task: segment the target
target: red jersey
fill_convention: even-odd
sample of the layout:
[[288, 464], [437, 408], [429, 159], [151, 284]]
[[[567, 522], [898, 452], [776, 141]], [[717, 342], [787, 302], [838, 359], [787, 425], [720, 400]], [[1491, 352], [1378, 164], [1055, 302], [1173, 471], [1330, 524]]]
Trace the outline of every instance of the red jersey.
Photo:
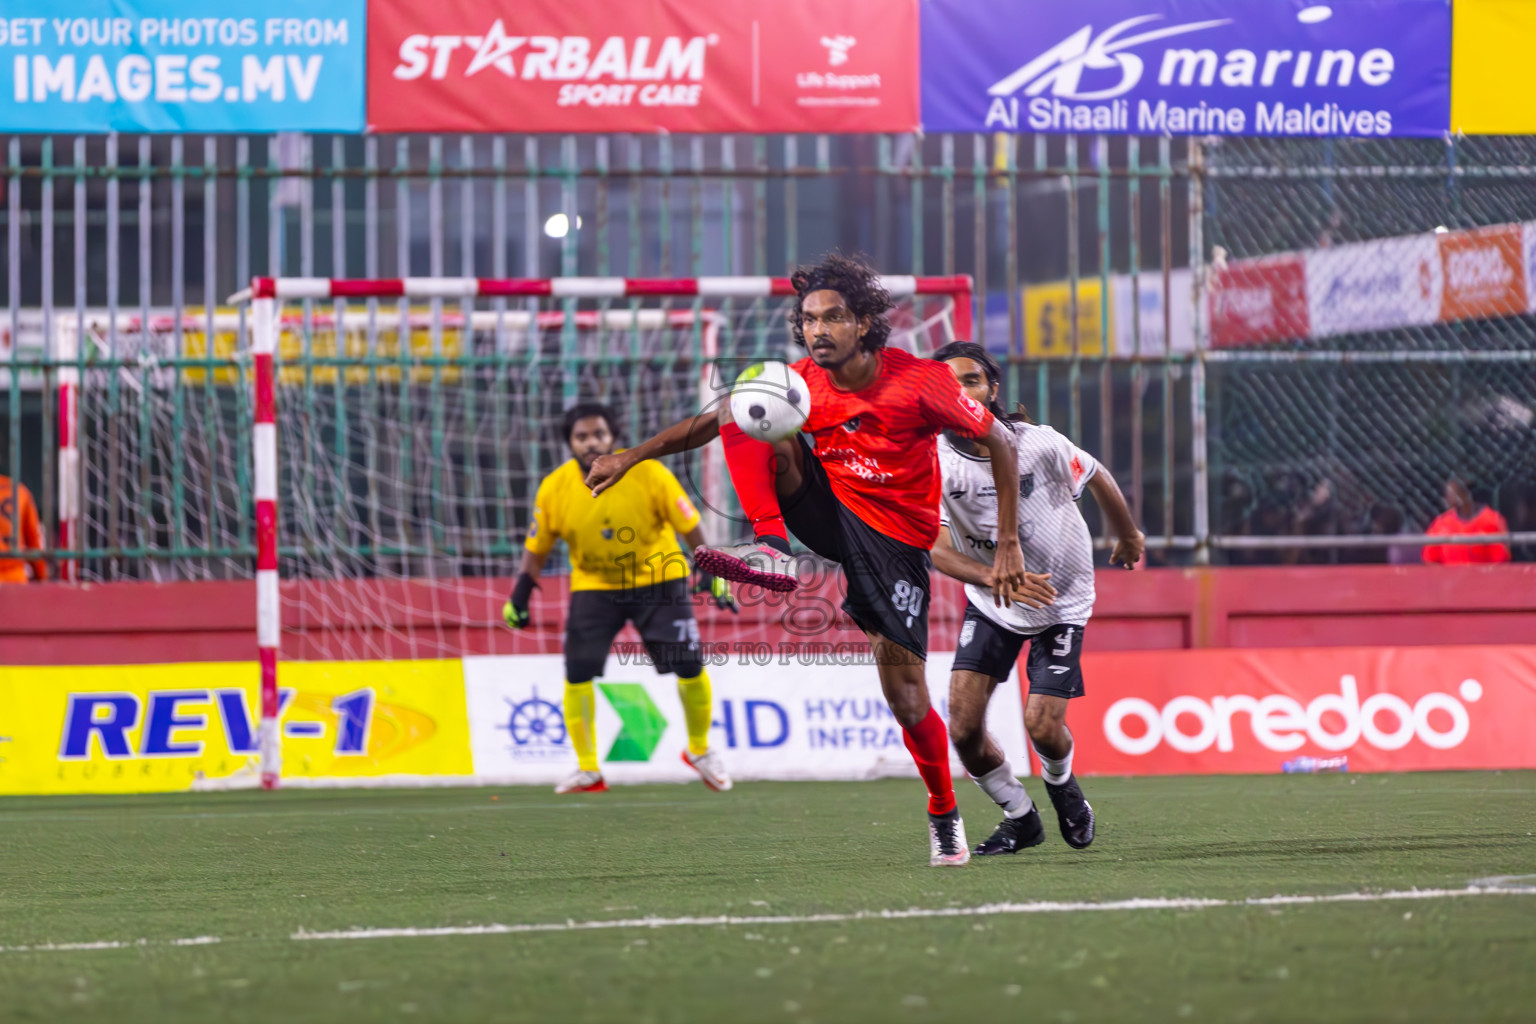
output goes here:
[[[1445, 545], [1427, 545], [1422, 552], [1425, 563], [1456, 564], [1480, 564], [1509, 562], [1511, 558], [1510, 549], [1504, 544], [1471, 545], [1467, 544], [1449, 544]], [[1464, 521], [1454, 510], [1449, 510], [1436, 518], [1426, 530], [1426, 534], [1444, 536], [1488, 534], [1504, 534], [1509, 532], [1506, 520], [1493, 508], [1485, 506], [1472, 519]]]
[[927, 550], [933, 545], [939, 530], [940, 474], [934, 437], [944, 428], [974, 440], [988, 434], [994, 417], [986, 407], [965, 395], [948, 365], [920, 358], [902, 350], [882, 348], [876, 379], [860, 391], [846, 391], [834, 386], [828, 373], [806, 357], [792, 366], [807, 381], [812, 409], [803, 429], [815, 438], [815, 454], [824, 466], [835, 496], [869, 526], [891, 538]]

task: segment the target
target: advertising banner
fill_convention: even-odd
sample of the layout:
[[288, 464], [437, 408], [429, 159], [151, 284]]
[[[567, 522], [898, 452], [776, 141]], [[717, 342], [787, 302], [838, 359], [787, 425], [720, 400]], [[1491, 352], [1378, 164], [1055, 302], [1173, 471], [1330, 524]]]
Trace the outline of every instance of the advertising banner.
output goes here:
[[[1118, 356], [1159, 355], [1167, 351], [1186, 352], [1194, 348], [1192, 273], [1188, 267], [1170, 269], [1169, 286], [1172, 298], [1165, 324], [1163, 274], [1158, 270], [1146, 270], [1139, 274], [1135, 282], [1136, 296], [1130, 274], [1119, 274], [1111, 276], [1111, 331], [1114, 354]], [[1165, 342], [1165, 332], [1171, 327], [1171, 345]]]
[[363, 123], [365, 0], [274, 0], [261, 4], [229, 0], [195, 3], [184, 0], [9, 0], [0, 19], [0, 132], [198, 132], [361, 131]]
[[[709, 667], [716, 710], [710, 743], [722, 751], [732, 775], [739, 780], [835, 780], [916, 775], [900, 729], [888, 709], [873, 664], [832, 656], [822, 659], [782, 654], [763, 645], [761, 659], [736, 659]], [[576, 761], [566, 733], [562, 711], [563, 661], [559, 655], [466, 657], [464, 671], [475, 773], [483, 782], [553, 784], [575, 770]], [[687, 782], [698, 776], [680, 760], [688, 739], [674, 677], [658, 677], [649, 665], [636, 661], [626, 666], [610, 658], [610, 675], [595, 681], [598, 748], [604, 774], [612, 782]], [[988, 726], [1020, 774], [1029, 772], [1018, 685], [1015, 681], [998, 686], [989, 709]], [[927, 665], [928, 682], [937, 708], [947, 721], [948, 676], [954, 652], [934, 652]]]
[[760, 0], [721, 4], [700, 0], [643, 0], [619, 5], [596, 0], [533, 0], [513, 6], [486, 0], [442, 0], [428, 5], [409, 0], [374, 0], [369, 5], [368, 123], [370, 131], [665, 132], [907, 132], [918, 127], [918, 20], [916, 0], [852, 0], [828, 7], [803, 0], [773, 4]]
[[1451, 131], [1469, 134], [1536, 134], [1536, 106], [1530, 99], [1536, 92], [1536, 63], [1530, 59], [1531, 40], [1536, 38], [1536, 5], [1527, 0], [1456, 0], [1453, 6], [1453, 42], [1451, 92]]
[[[1073, 318], [1071, 283], [1066, 281], [1026, 285], [1023, 290], [1025, 353], [1032, 358], [1070, 358], [1074, 352], [1072, 332]], [[1106, 336], [1113, 330], [1114, 311], [1111, 307], [1109, 330], [1103, 323], [1102, 281], [1097, 276], [1078, 280], [1076, 298], [1077, 352], [1084, 357], [1105, 355]]]
[[1340, 334], [1520, 315], [1536, 311], [1536, 223], [1525, 222], [1378, 240], [1228, 262], [1212, 267], [1207, 295], [1210, 342], [1216, 348], [1324, 337]]
[[[260, 677], [254, 662], [87, 667], [0, 668], [0, 794], [151, 792], [255, 784]], [[280, 674], [284, 782], [356, 780], [419, 776], [470, 776], [472, 771], [461, 669], [457, 661], [285, 663]]]
[[1444, 276], [1436, 235], [1427, 234], [1359, 243], [1309, 251], [1305, 256], [1308, 317], [1313, 337], [1436, 323], [1441, 315]]
[[1536, 312], [1536, 222], [1526, 222], [1521, 225], [1522, 237], [1522, 258], [1524, 286], [1527, 299], [1527, 312]]
[[1528, 307], [1522, 224], [1509, 224], [1468, 231], [1447, 232], [1437, 236], [1442, 264], [1443, 286], [1440, 319], [1444, 321], [1523, 314]]
[[[1188, 268], [1175, 268], [1169, 273], [1173, 301], [1165, 324], [1162, 272], [1153, 270], [1138, 275], [1135, 295], [1130, 274], [1112, 274], [1108, 281], [1108, 328], [1100, 324], [1106, 307], [1101, 298], [1105, 284], [1101, 277], [1083, 277], [1077, 284], [1078, 352], [1086, 358], [1106, 355], [1106, 338], [1113, 356], [1157, 356], [1169, 351], [1164, 341], [1165, 328], [1172, 327], [1172, 352], [1188, 352], [1194, 348], [1192, 287], [1193, 275]], [[1026, 354], [1034, 358], [1070, 358], [1073, 354], [1071, 332], [1071, 283], [1066, 280], [1025, 285], [1022, 294]]]
[[1536, 647], [1454, 647], [1201, 650], [1084, 654], [1087, 696], [1072, 703], [1072, 719], [1079, 771], [1116, 774], [1265, 773], [1281, 771], [1283, 761], [1301, 756], [1347, 757], [1350, 771], [1536, 768]]
[[1290, 254], [1251, 260], [1235, 261], [1213, 272], [1210, 279], [1209, 320], [1212, 342], [1215, 347], [1227, 347], [1304, 338], [1310, 334], [1306, 281], [1306, 262], [1301, 255]]
[[1349, 3], [1319, 4], [1295, 0], [1260, 0], [1239, 4], [1224, 0], [1088, 0], [1070, 4], [1044, 4], [1029, 0], [926, 0], [922, 5], [922, 111], [925, 130], [1311, 136], [1443, 136], [1450, 121], [1451, 6], [1442, 0], [1353, 0]]

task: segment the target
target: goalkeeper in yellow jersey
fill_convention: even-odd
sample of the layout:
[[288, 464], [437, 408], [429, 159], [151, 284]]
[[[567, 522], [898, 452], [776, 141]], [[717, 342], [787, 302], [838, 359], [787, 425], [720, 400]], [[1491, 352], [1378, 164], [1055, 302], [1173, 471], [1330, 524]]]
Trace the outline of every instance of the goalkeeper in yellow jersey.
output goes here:
[[[512, 629], [529, 623], [529, 601], [547, 557], [557, 540], [564, 539], [570, 551], [571, 591], [564, 644], [566, 678], [563, 707], [567, 731], [578, 758], [578, 770], [555, 788], [557, 793], [606, 791], [596, 754], [593, 678], [603, 674], [609, 649], [626, 621], [634, 623], [659, 674], [676, 673], [689, 739], [682, 757], [715, 792], [732, 788], [722, 757], [707, 744], [712, 717], [711, 685], [701, 658], [699, 632], [688, 582], [689, 565], [676, 539], [680, 534], [691, 550], [704, 542], [698, 513], [675, 477], [660, 461], [639, 462], [624, 479], [595, 498], [584, 481], [596, 457], [614, 452], [616, 414], [605, 404], [585, 401], [567, 410], [562, 425], [573, 458], [546, 476], [538, 489], [521, 568], [502, 616]], [[702, 575], [694, 590], [707, 589], [716, 606], [738, 611], [726, 580]]]

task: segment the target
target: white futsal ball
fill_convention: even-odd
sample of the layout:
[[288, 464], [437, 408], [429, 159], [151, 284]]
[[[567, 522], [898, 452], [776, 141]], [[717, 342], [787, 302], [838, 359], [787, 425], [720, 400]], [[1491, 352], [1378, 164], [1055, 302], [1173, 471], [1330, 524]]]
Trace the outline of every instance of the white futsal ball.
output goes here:
[[767, 442], [783, 440], [800, 431], [811, 409], [809, 391], [805, 381], [796, 371], [780, 361], [767, 361], [745, 367], [732, 386], [730, 404], [732, 415], [739, 428], [750, 437]]

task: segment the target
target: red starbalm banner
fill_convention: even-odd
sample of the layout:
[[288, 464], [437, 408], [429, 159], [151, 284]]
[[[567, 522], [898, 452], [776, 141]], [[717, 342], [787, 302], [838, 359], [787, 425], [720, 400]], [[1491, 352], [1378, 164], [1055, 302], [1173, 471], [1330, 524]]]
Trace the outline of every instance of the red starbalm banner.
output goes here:
[[1085, 697], [1072, 702], [1071, 723], [1077, 747], [1074, 762], [1078, 771], [1107, 774], [1275, 773], [1295, 757], [1348, 758], [1348, 771], [1533, 768], [1536, 759], [1536, 646], [1452, 646], [1399, 648], [1235, 649], [1084, 654]]
[[515, 5], [484, 0], [371, 0], [368, 9], [368, 128], [376, 132], [805, 132], [907, 132], [918, 127], [918, 13], [916, 0], [847, 0], [831, 6], [802, 0], [745, 0], [724, 4], [703, 0], [648, 0], [619, 4], [604, 0], [525, 0]]

